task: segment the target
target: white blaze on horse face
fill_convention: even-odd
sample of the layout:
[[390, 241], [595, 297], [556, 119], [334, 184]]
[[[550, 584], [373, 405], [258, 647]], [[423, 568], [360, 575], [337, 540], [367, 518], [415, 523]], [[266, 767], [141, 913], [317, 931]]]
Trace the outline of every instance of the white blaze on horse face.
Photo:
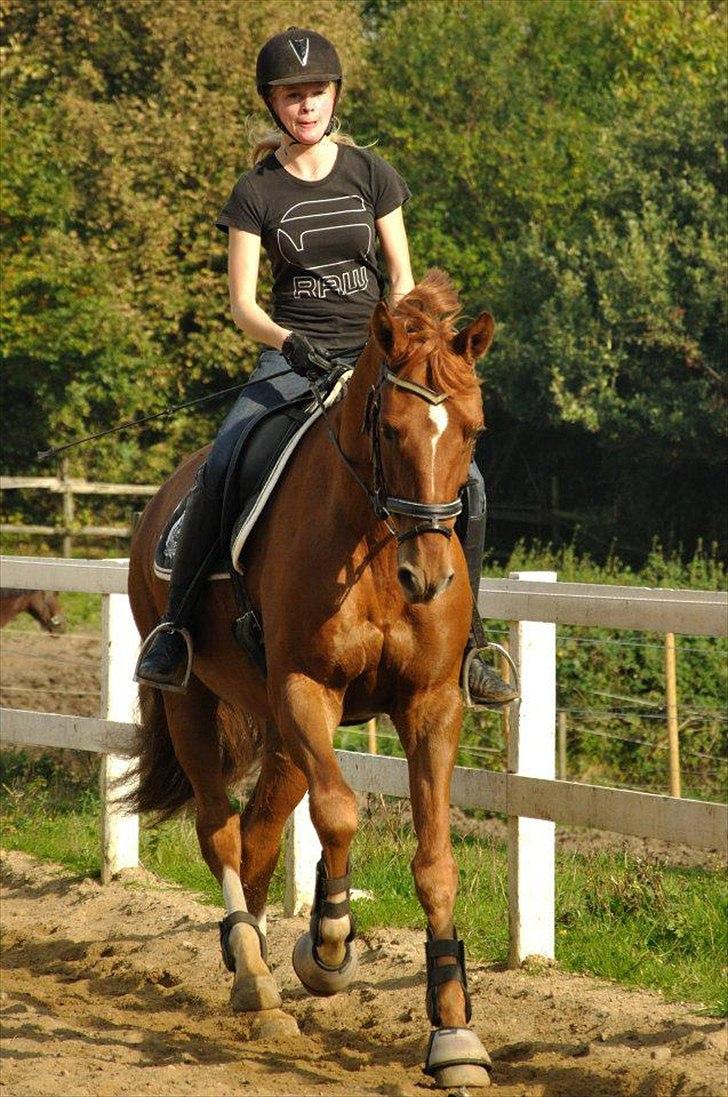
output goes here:
[[448, 424], [448, 414], [443, 404], [435, 405], [429, 407], [428, 412], [430, 420], [433, 424], [435, 431], [432, 441], [432, 466], [431, 489], [434, 494], [435, 487], [436, 448], [438, 443]]

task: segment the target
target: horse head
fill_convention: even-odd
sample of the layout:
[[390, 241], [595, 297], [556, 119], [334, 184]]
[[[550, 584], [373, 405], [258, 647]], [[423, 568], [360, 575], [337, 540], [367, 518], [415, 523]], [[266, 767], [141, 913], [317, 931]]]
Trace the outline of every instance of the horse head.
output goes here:
[[382, 355], [377, 383], [370, 389], [365, 416], [365, 431], [370, 435], [375, 495], [398, 541], [398, 578], [408, 602], [429, 602], [448, 588], [454, 578], [451, 539], [455, 518], [461, 509], [459, 494], [467, 479], [477, 437], [484, 427], [481, 391], [474, 365], [490, 346], [494, 329], [493, 318], [485, 312], [459, 332], [454, 325], [459, 312], [459, 300], [446, 274], [432, 270], [391, 312], [383, 301], [376, 306], [371, 323], [371, 334]]
[[52, 634], [60, 634], [66, 631], [66, 622], [57, 592], [45, 591], [32, 591], [27, 607], [27, 610], [43, 629]]

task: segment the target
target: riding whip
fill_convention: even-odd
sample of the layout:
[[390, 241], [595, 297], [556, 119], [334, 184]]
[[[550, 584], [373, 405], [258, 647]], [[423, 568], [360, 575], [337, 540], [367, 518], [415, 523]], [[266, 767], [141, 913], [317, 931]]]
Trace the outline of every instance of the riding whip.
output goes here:
[[[65, 444], [42, 451], [37, 451], [36, 460], [43, 460], [70, 449], [113, 433], [140, 426], [154, 419], [168, 417], [182, 409], [206, 402], [239, 390], [248, 385], [246, 381], [211, 394], [169, 407], [159, 412], [123, 422], [105, 430], [97, 432]], [[290, 371], [282, 370], [264, 379], [269, 381]]]

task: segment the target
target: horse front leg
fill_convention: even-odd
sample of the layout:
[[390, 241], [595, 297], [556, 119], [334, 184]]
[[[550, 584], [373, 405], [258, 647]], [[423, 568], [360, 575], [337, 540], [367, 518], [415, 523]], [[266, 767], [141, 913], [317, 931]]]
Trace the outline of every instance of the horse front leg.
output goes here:
[[333, 735], [343, 713], [341, 696], [301, 674], [290, 674], [278, 692], [277, 720], [295, 765], [305, 774], [308, 783], [311, 819], [322, 846], [322, 857], [317, 867], [315, 895], [308, 932], [299, 939], [293, 953], [294, 970], [305, 987], [313, 994], [327, 996], [346, 990], [356, 972], [357, 958], [353, 943], [356, 929], [350, 912], [350, 848], [357, 824], [356, 798], [342, 776], [333, 748]]
[[433, 1027], [427, 1051], [425, 1069], [442, 1089], [458, 1086], [488, 1086], [490, 1059], [476, 1033], [467, 1027], [471, 1017], [471, 1005], [468, 991], [463, 941], [457, 935], [453, 919], [458, 874], [451, 847], [449, 807], [451, 780], [458, 746], [462, 716], [462, 707], [459, 690], [452, 688], [417, 697], [403, 712], [395, 715], [395, 723], [408, 758], [411, 806], [418, 843], [412, 864], [416, 892], [427, 918], [426, 960], [427, 974], [427, 1013]]

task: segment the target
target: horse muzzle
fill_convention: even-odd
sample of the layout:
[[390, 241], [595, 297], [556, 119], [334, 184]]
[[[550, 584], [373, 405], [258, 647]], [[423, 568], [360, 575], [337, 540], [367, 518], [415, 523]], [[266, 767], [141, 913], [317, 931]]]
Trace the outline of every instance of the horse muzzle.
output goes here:
[[398, 552], [398, 564], [397, 577], [403, 591], [406, 601], [412, 604], [425, 604], [431, 602], [448, 589], [453, 581], [454, 572], [449, 560], [449, 552], [443, 555], [447, 558], [434, 568], [427, 566], [427, 559], [420, 553], [413, 559], [407, 559], [407, 552], [401, 546]]

